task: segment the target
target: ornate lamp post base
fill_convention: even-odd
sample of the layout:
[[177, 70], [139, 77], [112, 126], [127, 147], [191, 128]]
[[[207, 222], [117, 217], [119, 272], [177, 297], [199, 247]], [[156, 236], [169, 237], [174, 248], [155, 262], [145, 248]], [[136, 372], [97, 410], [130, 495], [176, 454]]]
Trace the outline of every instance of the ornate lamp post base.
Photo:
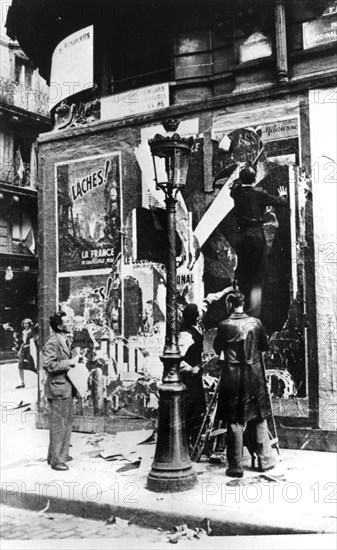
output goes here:
[[160, 396], [159, 421], [156, 451], [151, 471], [148, 476], [148, 489], [157, 492], [178, 492], [187, 490], [193, 487], [197, 481], [197, 477], [192, 467], [186, 437], [184, 410], [182, 404], [183, 394], [186, 388], [184, 384], [177, 378], [177, 373], [181, 359], [179, 355], [168, 357], [164, 355], [161, 359], [164, 365], [164, 373], [163, 383], [159, 388]]
[[156, 472], [152, 471], [148, 477], [148, 489], [154, 492], [180, 492], [188, 490], [192, 488], [196, 484], [197, 478], [195, 473], [193, 470], [188, 472], [185, 477], [179, 478], [175, 477], [175, 472], [167, 472], [167, 476], [168, 477], [164, 478], [161, 472], [159, 478], [159, 471], [158, 473], [158, 477], [156, 477]]

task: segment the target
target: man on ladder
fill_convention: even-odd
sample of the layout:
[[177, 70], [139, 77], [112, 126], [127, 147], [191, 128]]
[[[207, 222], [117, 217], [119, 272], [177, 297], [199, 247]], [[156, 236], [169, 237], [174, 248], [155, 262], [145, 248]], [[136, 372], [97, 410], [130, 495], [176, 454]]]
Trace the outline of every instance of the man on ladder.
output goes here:
[[216, 415], [216, 419], [227, 423], [227, 438], [226, 442], [227, 450], [228, 467], [225, 474], [231, 477], [243, 477], [243, 449], [245, 432], [245, 442], [252, 456], [256, 455], [258, 460], [258, 471], [263, 472], [273, 469], [276, 465], [276, 457], [273, 451], [268, 430], [267, 419], [272, 413], [270, 401], [261, 354], [268, 349], [268, 341], [261, 321], [244, 313], [244, 297], [240, 291], [236, 290], [228, 295], [226, 299], [230, 315], [226, 320], [220, 323], [214, 343], [214, 350], [220, 356], [222, 352], [224, 357], [218, 391], [218, 399]]

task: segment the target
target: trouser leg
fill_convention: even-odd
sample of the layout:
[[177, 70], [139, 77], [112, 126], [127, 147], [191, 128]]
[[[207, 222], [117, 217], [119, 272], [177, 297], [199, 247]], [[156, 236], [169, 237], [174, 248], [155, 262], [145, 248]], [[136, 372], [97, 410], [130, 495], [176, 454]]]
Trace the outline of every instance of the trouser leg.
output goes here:
[[200, 431], [203, 419], [199, 414], [198, 416], [194, 417], [191, 419], [191, 423], [189, 427], [189, 442], [192, 448], [194, 447]]
[[185, 411], [185, 418], [186, 438], [190, 453], [191, 453], [196, 441], [199, 431], [201, 424], [201, 420], [199, 424], [199, 417], [196, 418], [193, 414], [193, 410], [186, 408]]
[[260, 471], [264, 471], [274, 467], [276, 463], [275, 453], [271, 445], [268, 430], [267, 419], [261, 420], [253, 420], [248, 422], [247, 430], [250, 434], [250, 441], [253, 441], [254, 450], [258, 458], [258, 465]]
[[61, 399], [49, 400], [49, 411], [50, 433], [50, 439], [48, 457], [51, 465], [54, 465], [66, 462], [69, 452], [69, 448], [73, 419], [73, 399], [72, 397], [65, 399]]
[[19, 359], [18, 366], [19, 376], [22, 384], [24, 384], [24, 374], [23, 363], [23, 359]]
[[245, 424], [233, 423], [228, 423], [227, 438], [227, 447], [228, 471], [243, 473], [243, 433], [245, 428]]

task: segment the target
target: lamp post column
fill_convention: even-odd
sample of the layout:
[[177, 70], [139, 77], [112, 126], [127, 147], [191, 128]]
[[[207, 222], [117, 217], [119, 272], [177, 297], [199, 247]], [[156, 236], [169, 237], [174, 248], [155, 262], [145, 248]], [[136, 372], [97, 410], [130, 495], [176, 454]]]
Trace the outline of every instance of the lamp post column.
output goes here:
[[173, 189], [168, 187], [166, 194], [168, 244], [167, 272], [166, 327], [165, 347], [161, 358], [164, 368], [162, 383], [159, 389], [160, 396], [158, 434], [155, 455], [151, 470], [148, 476], [148, 489], [158, 492], [170, 492], [183, 491], [189, 489], [196, 483], [196, 475], [192, 467], [187, 443], [183, 402], [183, 394], [186, 388], [182, 382], [179, 371], [181, 359], [178, 343], [177, 326], [176, 287], [176, 200], [173, 194]]
[[176, 280], [177, 282], [176, 256], [176, 200], [173, 195], [169, 190], [166, 198], [167, 226], [168, 252], [167, 265], [167, 277], [166, 314], [166, 333], [165, 340], [164, 355], [172, 354], [180, 357], [180, 351], [178, 345], [178, 340], [176, 298]]

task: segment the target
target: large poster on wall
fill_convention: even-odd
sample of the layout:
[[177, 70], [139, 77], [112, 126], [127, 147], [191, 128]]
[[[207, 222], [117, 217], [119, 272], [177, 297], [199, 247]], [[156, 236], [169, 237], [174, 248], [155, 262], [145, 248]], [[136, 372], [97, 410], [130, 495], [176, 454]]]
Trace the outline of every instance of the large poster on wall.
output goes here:
[[[275, 107], [272, 116], [267, 109], [252, 113], [247, 111], [240, 119], [240, 127], [234, 114], [216, 116], [213, 121], [212, 136], [214, 143], [213, 168], [213, 184], [220, 191], [193, 232], [205, 255], [205, 293], [227, 284], [236, 274], [238, 247], [241, 237], [235, 213], [231, 189], [237, 183], [242, 162], [252, 163], [256, 172], [256, 184], [271, 195], [277, 196], [280, 186], [286, 188], [288, 198], [284, 208], [267, 206], [263, 215], [262, 233], [265, 244], [265, 264], [259, 285], [255, 282], [259, 292], [255, 305], [260, 309], [256, 315], [261, 319], [270, 340], [270, 352], [264, 356], [272, 394], [278, 398], [293, 395], [303, 398], [307, 397], [307, 379], [304, 336], [302, 319], [303, 311], [303, 248], [300, 240], [305, 234], [305, 220], [302, 213], [307, 199], [296, 168], [300, 163], [300, 126], [296, 102], [292, 105]], [[214, 326], [223, 306], [220, 300], [204, 320], [210, 329]], [[307, 415], [306, 401], [303, 409], [294, 407], [296, 414]]]
[[115, 154], [94, 156], [58, 164], [56, 166], [58, 220], [58, 251], [59, 273], [106, 268], [114, 264], [121, 250], [121, 207], [122, 203], [120, 173], [120, 153]]
[[59, 307], [69, 315], [74, 320], [73, 346], [86, 349], [87, 367], [91, 369], [97, 358], [97, 350], [100, 349], [110, 356], [110, 343], [120, 337], [122, 320], [121, 303], [121, 288], [120, 279], [117, 273], [104, 273], [96, 271], [89, 274], [71, 274], [71, 276], [59, 276]]
[[121, 289], [119, 277], [115, 277], [111, 274], [96, 274], [90, 275], [78, 275], [63, 277], [59, 277], [59, 302], [63, 310], [68, 308], [68, 312], [73, 317], [81, 317], [86, 324], [91, 324], [101, 328], [103, 332], [105, 328], [113, 330], [116, 335], [120, 334], [120, 329], [121, 321], [120, 317], [121, 299]]

